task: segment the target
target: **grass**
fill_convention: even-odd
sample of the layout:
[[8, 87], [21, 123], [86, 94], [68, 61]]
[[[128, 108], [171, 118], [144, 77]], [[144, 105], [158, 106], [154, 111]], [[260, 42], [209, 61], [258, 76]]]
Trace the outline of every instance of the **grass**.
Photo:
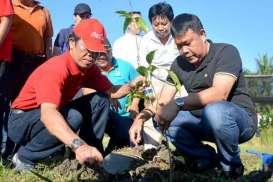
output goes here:
[[[247, 176], [236, 181], [249, 181], [249, 176], [253, 175], [256, 172], [261, 169], [262, 165], [261, 164], [261, 160], [254, 155], [251, 155], [244, 152], [247, 150], [252, 149], [256, 150], [260, 152], [273, 153], [273, 129], [269, 129], [271, 130], [266, 130], [261, 132], [261, 137], [253, 137], [253, 139], [246, 143], [240, 146], [241, 152], [241, 157], [245, 167], [245, 171], [244, 176]], [[48, 181], [56, 181], [60, 182], [69, 181], [77, 181], [77, 173], [72, 173], [67, 176], [63, 176], [57, 172], [46, 166], [40, 166], [40, 168], [33, 172], [28, 172], [21, 174], [16, 173], [12, 170], [10, 166], [4, 166], [0, 161], [0, 181], [7, 182], [25, 182]], [[214, 180], [215, 178], [207, 178], [203, 175], [195, 175], [191, 181], [226, 181], [225, 179], [220, 179]], [[103, 181], [103, 179], [97, 179], [93, 176], [90, 176], [87, 181]], [[273, 176], [267, 181], [273, 181]], [[185, 176], [190, 175], [192, 174], [185, 174]], [[211, 179], [207, 180], [206, 179]]]

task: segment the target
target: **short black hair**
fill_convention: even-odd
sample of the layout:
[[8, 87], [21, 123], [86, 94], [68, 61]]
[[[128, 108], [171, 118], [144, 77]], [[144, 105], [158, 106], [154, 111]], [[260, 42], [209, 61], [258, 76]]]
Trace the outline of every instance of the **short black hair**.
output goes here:
[[149, 10], [149, 16], [148, 14], [150, 22], [152, 23], [152, 19], [157, 16], [164, 17], [162, 16], [166, 16], [170, 22], [171, 21], [172, 21], [174, 16], [172, 7], [171, 6], [171, 5], [165, 2], [162, 2], [158, 3], [152, 6]]
[[202, 24], [198, 16], [191, 14], [184, 13], [184, 14], [177, 15], [173, 20], [171, 26], [171, 33], [173, 37], [174, 37], [179, 34], [183, 34], [184, 33], [190, 29], [194, 32], [196, 33], [200, 33], [201, 30], [204, 29]]
[[69, 46], [69, 42], [71, 39], [75, 41], [76, 43], [79, 39], [80, 41], [80, 37], [76, 35], [76, 33], [72, 31], [72, 32], [69, 33], [68, 38], [66, 43], [67, 45], [68, 50], [70, 47]]

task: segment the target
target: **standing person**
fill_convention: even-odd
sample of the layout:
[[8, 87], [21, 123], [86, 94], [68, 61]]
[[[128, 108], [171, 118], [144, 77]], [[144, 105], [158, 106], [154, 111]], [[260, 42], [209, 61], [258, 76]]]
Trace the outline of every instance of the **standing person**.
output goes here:
[[5, 151], [6, 147], [7, 135], [5, 127], [9, 111], [9, 100], [10, 102], [8, 95], [8, 72], [11, 60], [12, 50], [12, 35], [10, 31], [10, 29], [12, 22], [12, 17], [14, 13], [14, 11], [10, 0], [0, 0], [0, 131], [1, 135], [0, 138], [1, 140], [0, 145], [1, 153], [2, 155]]
[[14, 77], [15, 83], [13, 83], [14, 87], [13, 99], [17, 96], [19, 92], [26, 80], [33, 70], [43, 63], [46, 59], [52, 57], [52, 39], [53, 31], [51, 19], [48, 9], [40, 5], [39, 2], [32, 0], [13, 0], [13, 6], [15, 13], [13, 20], [11, 31], [13, 35], [13, 52], [12, 73]]
[[[155, 98], [161, 97], [162, 90], [168, 74], [167, 70], [169, 70], [171, 65], [175, 59], [179, 54], [173, 38], [170, 31], [171, 23], [174, 17], [173, 10], [170, 4], [164, 3], [166, 2], [162, 2], [153, 5], [149, 10], [149, 19], [152, 26], [152, 31], [148, 32], [143, 38], [140, 47], [140, 64], [143, 66], [148, 66], [146, 59], [146, 55], [150, 52], [156, 50], [154, 57], [151, 64], [159, 68], [152, 72], [151, 84], [155, 94]], [[153, 126], [151, 118], [148, 122], [145, 122], [144, 129], [144, 150], [152, 149], [157, 147], [161, 140], [161, 135]], [[183, 86], [182, 91], [182, 95], [186, 95], [186, 93]]]
[[[215, 43], [207, 39], [205, 31], [200, 20], [197, 16], [190, 14], [180, 14], [172, 21], [172, 34], [180, 53], [180, 55], [171, 66], [171, 70], [174, 71], [184, 85], [189, 94], [188, 96], [174, 98], [176, 91], [174, 87], [168, 86], [164, 91], [157, 107], [158, 109], [156, 113], [154, 109], [148, 110], [145, 114], [150, 116], [155, 114], [155, 125], [159, 124], [169, 126], [167, 133], [169, 138], [176, 146], [177, 150], [187, 157], [187, 162], [193, 171], [199, 172], [220, 165], [224, 175], [233, 178], [237, 178], [243, 174], [244, 168], [240, 158], [240, 153], [239, 144], [250, 140], [253, 136], [257, 127], [257, 117], [254, 104], [246, 91], [245, 81], [242, 70], [242, 62], [238, 51], [233, 45], [222, 43]], [[137, 143], [140, 134], [138, 131], [145, 119], [139, 115], [135, 121], [131, 129], [131, 137], [132, 141]], [[217, 148], [217, 152], [211, 147], [202, 143], [202, 141], [209, 141], [215, 143]], [[180, 117], [173, 120], [179, 110]]]
[[[112, 108], [109, 114], [109, 127], [107, 132], [111, 138], [109, 144], [107, 148], [108, 152], [115, 147], [119, 148], [130, 144], [129, 135], [128, 131], [135, 117], [139, 112], [139, 108], [138, 106], [139, 102], [139, 98], [134, 98], [130, 106], [129, 105], [129, 97], [127, 96], [118, 100], [119, 104], [120, 104], [120, 108], [116, 111]], [[108, 79], [115, 85], [122, 85], [127, 84], [134, 80], [138, 75], [137, 71], [131, 64], [123, 60], [112, 57], [112, 50], [109, 41], [106, 41], [106, 45], [107, 53], [102, 55], [96, 59], [96, 63], [101, 70], [103, 75], [107, 76]]]
[[126, 61], [133, 65], [136, 69], [139, 65], [140, 61], [140, 55], [139, 51], [142, 37], [140, 36], [141, 30], [137, 23], [136, 19], [141, 17], [141, 12], [137, 11], [134, 11], [130, 12], [132, 19], [131, 23], [128, 26], [127, 31], [124, 35], [116, 40], [113, 45], [113, 57], [118, 58]]
[[91, 9], [89, 5], [84, 3], [80, 3], [76, 5], [74, 9], [74, 17], [73, 15], [74, 20], [74, 24], [67, 28], [61, 29], [59, 33], [58, 33], [54, 42], [53, 53], [54, 56], [56, 56], [64, 53], [67, 49], [67, 42], [69, 34], [72, 32], [74, 26], [76, 26], [81, 20], [88, 19], [92, 16]]
[[[102, 138], [108, 121], [109, 103], [108, 96], [113, 99], [122, 97], [128, 94], [136, 85], [137, 79], [123, 86], [113, 86], [109, 80], [101, 74], [100, 70], [94, 63], [97, 58], [106, 51], [104, 47], [105, 31], [101, 23], [95, 19], [88, 19], [80, 22], [73, 30], [69, 38], [69, 49], [65, 54], [58, 56], [52, 58], [36, 69], [31, 75], [24, 86], [19, 95], [13, 103], [8, 125], [10, 139], [21, 146], [13, 158], [13, 162], [17, 171], [28, 170], [32, 169], [35, 163], [52, 155], [62, 148], [67, 144], [75, 153], [76, 158], [81, 163], [98, 163], [102, 161]], [[81, 87], [94, 88], [97, 92], [72, 100], [76, 93]]]
[[155, 70], [153, 73], [154, 77], [164, 80], [167, 78], [167, 72], [163, 69], [169, 69], [171, 65], [175, 59], [179, 54], [176, 46], [170, 32], [171, 22], [174, 16], [172, 6], [164, 2], [153, 5], [149, 10], [149, 19], [152, 26], [152, 31], [148, 32], [147, 34], [143, 36], [140, 47], [140, 64], [143, 66], [147, 66], [148, 64], [146, 61], [146, 56], [150, 51], [156, 50], [152, 64], [162, 69]]

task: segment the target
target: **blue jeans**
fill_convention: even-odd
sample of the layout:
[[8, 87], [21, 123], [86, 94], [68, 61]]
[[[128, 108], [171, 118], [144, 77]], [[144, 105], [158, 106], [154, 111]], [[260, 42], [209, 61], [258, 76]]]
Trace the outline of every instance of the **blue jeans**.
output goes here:
[[107, 132], [111, 138], [109, 142], [109, 146], [107, 147], [115, 147], [119, 148], [121, 147], [128, 146], [130, 143], [129, 134], [129, 130], [132, 124], [133, 120], [133, 119], [128, 116], [122, 116], [118, 113], [114, 111], [111, 110], [109, 114], [109, 119], [108, 123]]
[[[167, 135], [171, 141], [175, 144], [179, 152], [191, 158], [198, 159], [206, 159], [211, 161], [214, 160], [219, 159], [224, 171], [230, 171], [231, 167], [241, 165], [239, 143], [245, 142], [252, 138], [255, 132], [255, 127], [250, 114], [238, 106], [230, 102], [221, 101], [219, 102], [211, 103], [204, 107], [203, 112], [201, 117], [197, 117], [188, 111], [180, 111], [179, 116], [175, 120], [171, 122], [169, 129], [167, 131]], [[207, 141], [214, 142], [217, 147], [218, 154], [210, 147], [204, 144], [200, 141]]]
[[[25, 111], [11, 110], [8, 125], [8, 132], [9, 136], [15, 143], [21, 145], [17, 153], [20, 160], [32, 164], [42, 159], [44, 159], [62, 150], [64, 145], [61, 141], [51, 134], [49, 132], [40, 119], [40, 108]], [[88, 144], [97, 148], [103, 153], [102, 140], [106, 127], [108, 119], [108, 115], [110, 106], [108, 98], [104, 93], [94, 93], [89, 95], [81, 97], [73, 101], [63, 108], [59, 110], [73, 131], [75, 132], [79, 131], [79, 136]]]
[[1, 132], [0, 139], [0, 148], [1, 154], [3, 154], [7, 152], [6, 148], [7, 140], [7, 123], [8, 119], [10, 102], [10, 98], [9, 94], [11, 90], [10, 89], [10, 84], [11, 86], [10, 79], [10, 63], [7, 62], [3, 60], [0, 60], [0, 134]]

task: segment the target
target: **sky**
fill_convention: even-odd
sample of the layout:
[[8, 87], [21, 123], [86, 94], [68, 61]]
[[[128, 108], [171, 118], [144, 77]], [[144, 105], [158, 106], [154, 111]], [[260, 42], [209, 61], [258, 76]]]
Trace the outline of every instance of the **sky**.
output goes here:
[[[243, 61], [243, 68], [254, 72], [257, 69], [255, 59], [266, 53], [270, 56], [273, 56], [273, 13], [272, 9], [273, 5], [273, 0], [263, 0], [259, 1], [255, 0], [185, 0], [168, 0], [164, 2], [168, 2], [172, 7], [175, 15], [183, 13], [189, 13], [197, 15], [201, 20], [207, 34], [208, 38], [215, 42], [232, 44], [238, 48]], [[148, 11], [151, 6], [162, 1], [154, 0], [80, 0], [40, 0], [41, 4], [50, 10], [54, 31], [54, 40], [56, 35], [60, 29], [70, 26], [73, 22], [73, 10], [76, 5], [83, 2], [89, 4], [92, 10], [93, 17], [101, 21], [106, 30], [108, 38], [112, 44], [117, 38], [123, 35], [123, 18], [120, 17], [114, 12], [119, 10], [132, 11], [141, 11], [143, 18], [150, 27], [150, 23], [148, 19]]]

